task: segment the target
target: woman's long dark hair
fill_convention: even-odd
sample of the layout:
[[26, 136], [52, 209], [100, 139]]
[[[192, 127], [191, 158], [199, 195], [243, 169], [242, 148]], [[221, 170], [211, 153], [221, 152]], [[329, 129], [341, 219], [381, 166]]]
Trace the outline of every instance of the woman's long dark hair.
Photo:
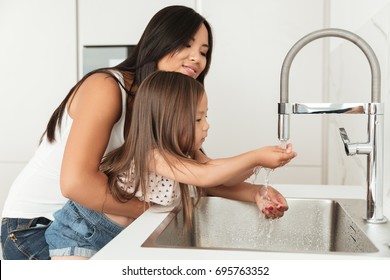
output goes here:
[[[87, 74], [72, 88], [59, 106], [52, 115], [41, 139], [46, 135], [49, 142], [55, 142], [55, 133], [57, 126], [60, 128], [63, 114], [68, 103], [72, 95], [88, 77], [96, 73], [106, 73], [113, 77], [129, 95], [129, 98], [134, 98], [132, 91], [133, 87], [138, 86], [148, 75], [157, 70], [157, 64], [160, 59], [166, 55], [173, 52], [184, 48], [200, 28], [203, 23], [208, 31], [208, 43], [209, 47], [206, 56], [206, 65], [204, 70], [196, 79], [203, 84], [210, 67], [213, 45], [213, 39], [211, 27], [205, 18], [189, 7], [175, 5], [164, 8], [155, 14], [149, 22], [132, 54], [125, 60], [117, 66], [110, 68], [101, 68], [93, 71]], [[131, 86], [127, 87], [118, 80], [109, 69], [117, 70], [123, 73], [128, 73], [134, 76]], [[131, 107], [126, 111], [131, 113]], [[129, 103], [132, 104], [131, 99]]]

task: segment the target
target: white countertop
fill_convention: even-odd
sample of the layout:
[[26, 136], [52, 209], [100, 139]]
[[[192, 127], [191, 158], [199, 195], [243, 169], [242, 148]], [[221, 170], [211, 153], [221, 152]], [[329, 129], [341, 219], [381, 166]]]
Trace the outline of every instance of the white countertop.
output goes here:
[[[223, 260], [244, 259], [250, 260], [257, 259], [277, 260], [284, 259], [352, 259], [357, 258], [361, 259], [367, 257], [360, 255], [357, 256], [349, 254], [316, 254], [268, 252], [250, 251], [226, 250], [188, 249], [164, 248], [151, 248], [141, 247], [142, 244], [163, 220], [167, 217], [168, 213], [154, 213], [152, 207], [142, 215], [95, 255], [92, 259], [97, 260], [151, 260], [156, 259], [175, 260], [225, 259]], [[328, 198], [339, 199], [343, 198], [352, 199], [365, 199], [366, 193], [365, 187], [361, 186], [344, 186], [322, 185], [282, 185], [274, 184], [273, 187], [277, 189], [287, 198]], [[384, 210], [385, 216], [389, 217], [389, 208]]]

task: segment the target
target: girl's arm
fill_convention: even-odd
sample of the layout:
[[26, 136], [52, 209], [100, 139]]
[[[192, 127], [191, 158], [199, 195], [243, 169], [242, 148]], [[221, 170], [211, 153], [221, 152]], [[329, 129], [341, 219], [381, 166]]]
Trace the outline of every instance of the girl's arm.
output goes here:
[[[278, 218], [283, 216], [284, 212], [288, 210], [288, 205], [286, 200], [282, 194], [281, 194], [275, 189], [269, 186], [265, 189], [263, 185], [254, 185], [244, 181], [253, 174], [253, 170], [249, 170], [247, 174], [232, 180], [227, 183], [230, 185], [225, 184], [220, 186], [206, 189], [206, 194], [213, 196], [217, 196], [231, 199], [256, 203], [260, 211], [268, 218]], [[210, 160], [202, 151], [198, 151], [196, 155], [196, 159], [202, 162], [206, 162]], [[286, 149], [292, 151], [290, 143]]]
[[247, 182], [242, 182], [236, 185], [227, 187], [223, 186], [224, 185], [206, 189], [207, 194], [213, 196], [224, 197], [224, 198], [256, 203], [259, 210], [268, 218], [279, 218], [283, 216], [284, 212], [288, 210], [288, 205], [286, 200], [283, 195], [278, 192], [277, 190], [270, 186], [268, 186], [266, 191], [263, 185], [254, 185]]
[[122, 110], [122, 101], [120, 89], [116, 81], [107, 74], [94, 74], [83, 83], [73, 98], [71, 103], [68, 107], [69, 113], [73, 121], [72, 127], [66, 145], [62, 165], [60, 180], [61, 190], [64, 196], [88, 208], [98, 211], [103, 211], [110, 214], [118, 215], [135, 218], [142, 214], [147, 206], [142, 202], [135, 198], [125, 203], [121, 203], [114, 199], [108, 190], [108, 179], [106, 175], [99, 170], [100, 163], [109, 141], [111, 131], [115, 123], [119, 120]]
[[[251, 168], [244, 172], [235, 178], [233, 178], [230, 180], [225, 181], [224, 186], [233, 186], [238, 184], [246, 180], [253, 175], [254, 171], [254, 168]], [[207, 157], [205, 153], [200, 150], [197, 150], [195, 154], [195, 160], [201, 163], [205, 163], [211, 160], [211, 159]]]
[[171, 168], [163, 156], [158, 151], [154, 151], [154, 168], [156, 173], [183, 183], [194, 185], [207, 188], [217, 186], [233, 180], [237, 180], [237, 178], [242, 178], [243, 174], [247, 174], [249, 170], [259, 165], [270, 168], [276, 168], [284, 164], [296, 156], [295, 152], [274, 146], [268, 146], [232, 157], [220, 159], [211, 159], [204, 163], [195, 163], [184, 161], [180, 161], [171, 155], [166, 155], [170, 163], [175, 165]]

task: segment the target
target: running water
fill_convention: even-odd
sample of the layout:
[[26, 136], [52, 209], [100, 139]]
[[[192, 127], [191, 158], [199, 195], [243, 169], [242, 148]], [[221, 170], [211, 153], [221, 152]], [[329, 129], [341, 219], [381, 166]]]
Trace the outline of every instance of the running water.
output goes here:
[[[263, 222], [262, 234], [269, 240], [271, 239], [271, 235], [273, 231], [274, 227], [274, 220], [272, 219], [268, 219], [264, 216], [266, 215], [261, 215]], [[270, 200], [269, 196], [268, 195], [269, 179], [271, 172], [275, 169], [268, 168], [264, 168], [265, 172], [264, 186], [264, 190], [265, 190], [262, 196], [264, 200]]]
[[287, 140], [280, 140], [280, 146], [281, 148], [286, 149], [287, 145]]
[[275, 169], [265, 168], [264, 168], [266, 173], [265, 176], [264, 188], [265, 190], [263, 197], [267, 199], [268, 200], [269, 200], [268, 193], [269, 179], [270, 173]]
[[[260, 217], [262, 220], [261, 234], [266, 237], [268, 241], [267, 242], [271, 240], [272, 233], [274, 229], [274, 224], [275, 220], [273, 219], [268, 219], [263, 215], [260, 214]], [[264, 192], [262, 196], [264, 200], [270, 200], [269, 196], [268, 195], [268, 191], [270, 174], [274, 171], [274, 169], [268, 168], [264, 168], [265, 170], [264, 188]], [[254, 168], [253, 172], [254, 176], [253, 183], [255, 182], [260, 171], [262, 167], [258, 166]], [[287, 145], [287, 141], [280, 141], [280, 147], [284, 149], [286, 149]]]
[[262, 166], [258, 166], [253, 169], [253, 177], [252, 184], [255, 184], [256, 181], [259, 173], [262, 168], [265, 170], [265, 175], [264, 190], [263, 198], [269, 200], [268, 193], [269, 180], [270, 174], [274, 169], [266, 168], [260, 167]]
[[253, 175], [254, 175], [253, 177], [252, 184], [256, 184], [255, 183], [257, 179], [257, 177], [262, 167], [260, 166], [258, 166], [254, 168], [253, 171]]

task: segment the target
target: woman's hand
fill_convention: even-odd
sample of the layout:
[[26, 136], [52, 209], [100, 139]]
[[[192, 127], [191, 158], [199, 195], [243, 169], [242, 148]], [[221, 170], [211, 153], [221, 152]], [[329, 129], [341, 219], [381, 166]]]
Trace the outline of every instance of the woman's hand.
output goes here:
[[282, 217], [284, 214], [284, 212], [288, 210], [288, 205], [286, 200], [282, 194], [272, 187], [268, 186], [268, 187], [263, 186], [255, 195], [255, 201], [260, 211], [264, 214], [267, 219], [269, 218], [273, 219]]

